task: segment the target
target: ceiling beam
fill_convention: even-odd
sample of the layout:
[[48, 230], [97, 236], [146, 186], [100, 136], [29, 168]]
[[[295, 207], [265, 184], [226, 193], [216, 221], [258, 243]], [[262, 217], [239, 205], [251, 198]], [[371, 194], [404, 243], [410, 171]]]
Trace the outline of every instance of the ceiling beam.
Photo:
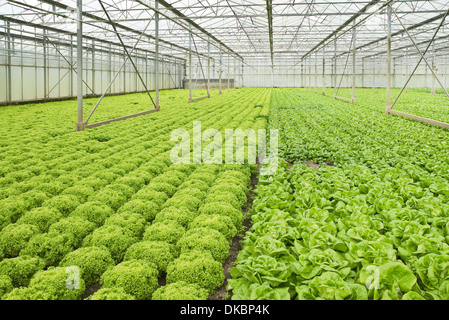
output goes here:
[[266, 4], [268, 23], [268, 30], [269, 34], [270, 50], [271, 61], [272, 67], [274, 64], [274, 51], [273, 32], [273, 21], [272, 4], [272, 0], [266, 0]]
[[236, 56], [242, 60], [244, 59], [237, 53], [220, 40], [199, 25], [195, 22], [190, 19], [181, 12], [175, 8], [170, 4], [164, 0], [156, 0], [157, 2], [173, 13], [177, 16], [181, 18], [192, 26], [206, 35], [226, 49], [229, 52]]
[[330, 34], [329, 35], [310, 50], [309, 49], [308, 53], [302, 56], [302, 59], [306, 58], [308, 55], [312, 53], [323, 44], [334, 36], [336, 35], [342, 30], [349, 25], [356, 19], [362, 15], [364, 13], [371, 7], [379, 3], [381, 1], [379, 0], [372, 0], [362, 8], [359, 12], [355, 14]]

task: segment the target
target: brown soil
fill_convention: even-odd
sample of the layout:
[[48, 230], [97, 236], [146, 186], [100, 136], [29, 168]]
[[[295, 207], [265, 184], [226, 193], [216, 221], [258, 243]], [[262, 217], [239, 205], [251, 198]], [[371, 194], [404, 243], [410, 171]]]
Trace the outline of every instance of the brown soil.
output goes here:
[[310, 160], [309, 160], [303, 164], [306, 166], [308, 166], [315, 170], [320, 166], [320, 165]]
[[99, 283], [95, 283], [95, 284], [88, 286], [82, 296], [82, 300], [83, 300], [90, 296], [96, 292], [101, 288], [101, 284]]
[[291, 169], [294, 165], [294, 164], [293, 160], [289, 159], [286, 159], [286, 160], [289, 164], [288, 170], [289, 169]]
[[[305, 166], [308, 166], [315, 170], [319, 167], [321, 166], [321, 165], [310, 160], [309, 160], [302, 164]], [[290, 159], [286, 159], [286, 160], [289, 164], [289, 165], [288, 169], [291, 169], [294, 165], [295, 163]], [[323, 163], [327, 165], [328, 166], [335, 167], [336, 165], [331, 161], [327, 161]]]

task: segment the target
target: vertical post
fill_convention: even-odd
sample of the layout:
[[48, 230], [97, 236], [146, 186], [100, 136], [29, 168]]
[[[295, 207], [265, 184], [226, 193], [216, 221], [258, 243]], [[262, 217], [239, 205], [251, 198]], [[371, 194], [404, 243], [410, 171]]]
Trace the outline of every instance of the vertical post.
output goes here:
[[396, 59], [398, 58], [392, 58], [392, 76], [391, 74], [392, 78], [392, 88], [395, 88], [396, 82], [396, 71], [397, 73], [396, 66]]
[[[61, 60], [59, 56], [58, 57], [58, 79], [61, 79]], [[61, 82], [59, 81], [58, 85], [57, 83], [58, 89], [58, 97], [61, 97]], [[58, 44], [55, 45], [56, 50], [60, 50], [60, 45]], [[60, 37], [58, 34], [58, 42], [60, 42]], [[22, 100], [23, 98], [23, 85], [22, 87]], [[21, 64], [23, 70], [23, 60]], [[21, 78], [22, 80], [23, 82], [23, 73]], [[22, 53], [24, 51], [21, 51], [21, 55]]]
[[308, 70], [309, 68], [309, 91], [313, 90], [311, 89], [312, 87], [312, 74], [311, 67], [312, 69], [311, 63], [311, 59], [309, 56], [308, 62], [309, 66]]
[[82, 0], [77, 0], [77, 113], [78, 117], [76, 131], [83, 131], [85, 127], [83, 113], [83, 61], [82, 56], [83, 46], [82, 23], [83, 16], [82, 15]]
[[189, 23], [189, 103], [192, 103], [193, 99], [192, 82], [192, 37], [191, 26]]
[[[38, 67], [37, 48], [37, 30], [35, 26], [34, 29], [34, 71], [35, 69], [34, 78], [35, 83], [34, 87], [35, 95], [35, 99], [38, 99], [37, 85], [38, 81]], [[73, 42], [71, 42], [72, 44], [73, 47]], [[73, 63], [72, 64], [73, 66]], [[73, 97], [73, 94], [72, 95]]]
[[337, 38], [335, 35], [334, 44], [334, 80], [334, 98], [336, 98], [337, 94]]
[[211, 75], [210, 71], [211, 67], [210, 48], [210, 36], [208, 39], [208, 70], [207, 91], [207, 95], [209, 99], [211, 97], [210, 92], [210, 81]]
[[387, 32], [388, 32], [387, 37], [387, 93], [386, 101], [387, 100], [386, 110], [386, 114], [391, 114], [391, 22], [392, 10], [390, 5], [388, 5], [387, 10], [387, 21], [388, 25]]
[[376, 57], [374, 57], [373, 68], [373, 90], [375, 89], [376, 79]]
[[233, 65], [233, 70], [234, 86], [234, 92], [236, 89], [236, 68], [237, 64], [236, 63], [236, 59], [234, 59], [233, 61], [234, 67]]
[[92, 85], [91, 90], [92, 88], [92, 94], [95, 94], [95, 43], [93, 39], [92, 41]]
[[12, 53], [11, 52], [12, 48], [11, 43], [10, 26], [10, 22], [6, 20], [7, 30], [7, 40], [6, 38], [7, 46], [7, 88], [8, 88], [7, 92], [8, 102], [11, 103], [12, 101], [12, 65], [11, 67], [12, 61], [11, 57]]
[[227, 74], [228, 82], [227, 80], [228, 84], [228, 94], [230, 91], [230, 55], [228, 52], [227, 67]]
[[244, 64], [242, 59], [241, 62], [241, 87], [244, 87]]
[[155, 10], [156, 8], [155, 15], [155, 101], [156, 109], [160, 109], [159, 98], [159, 89], [160, 85], [159, 64], [159, 14], [158, 9], [159, 1], [155, 0]]
[[[407, 46], [406, 53], [406, 77], [408, 77], [409, 69], [409, 49]], [[407, 83], [405, 92], [407, 95], [408, 91], [408, 85]]]
[[149, 54], [145, 53], [145, 82], [147, 83], [147, 87], [149, 87], [148, 84], [148, 55]]
[[323, 48], [323, 56], [322, 63], [323, 67], [322, 74], [322, 85], [323, 89], [322, 93], [324, 97], [325, 95], [325, 91], [326, 85], [325, 74], [326, 60], [325, 62], [326, 54], [326, 50], [324, 46]]
[[219, 94], [222, 95], [222, 75], [223, 71], [222, 64], [222, 54], [221, 45], [220, 47], [219, 70], [218, 72], [219, 76]]
[[315, 53], [315, 93], [317, 93], [317, 86], [318, 70], [318, 59], [317, 50]]
[[365, 60], [366, 59], [362, 58], [362, 72], [361, 87], [363, 88], [365, 87], [364, 83], [365, 73]]
[[43, 80], [44, 96], [44, 100], [48, 99], [47, 98], [47, 93], [48, 89], [47, 82], [48, 84], [47, 71], [48, 68], [47, 63], [47, 55], [48, 53], [47, 48], [47, 44], [46, 31], [47, 30], [43, 29]]
[[353, 38], [353, 50], [352, 57], [353, 55], [352, 77], [352, 104], [356, 105], [356, 98], [355, 94], [356, 84], [356, 50], [357, 38], [356, 19], [354, 19]]
[[123, 89], [122, 93], [125, 93], [126, 91], [126, 62], [127, 64], [126, 56], [123, 55], [122, 58], [123, 56], [123, 61], [124, 65], [123, 70]]
[[[69, 67], [70, 76], [69, 81], [70, 85], [69, 96], [72, 97], [73, 97], [74, 93], [73, 92], [73, 87], [74, 83], [73, 82], [74, 78], [73, 73], [74, 73], [72, 68], [73, 67]], [[70, 62], [71, 66], [73, 66], [73, 37], [71, 34], [70, 39], [70, 54], [69, 52], [70, 58]]]
[[[435, 73], [436, 69], [436, 62], [435, 43], [436, 40], [435, 39], [432, 45], [432, 69]], [[433, 74], [432, 76], [432, 88], [431, 95], [435, 96], [436, 94], [435, 80], [435, 76]]]
[[301, 87], [305, 87], [303, 79], [304, 72], [304, 68], [303, 68], [304, 66], [302, 60], [301, 61], [301, 77], [300, 75], [301, 83]]

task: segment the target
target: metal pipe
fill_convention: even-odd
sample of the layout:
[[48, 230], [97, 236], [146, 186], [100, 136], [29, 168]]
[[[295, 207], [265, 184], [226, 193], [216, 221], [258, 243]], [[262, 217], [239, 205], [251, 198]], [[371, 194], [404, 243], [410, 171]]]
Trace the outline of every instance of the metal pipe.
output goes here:
[[317, 93], [317, 86], [318, 70], [318, 59], [317, 52], [315, 52], [315, 78], [314, 76], [315, 80], [315, 93]]
[[[160, 109], [159, 96], [159, 86], [160, 88], [159, 79], [159, 17], [160, 19], [159, 14], [156, 10], [155, 14], [155, 101], [156, 109]], [[155, 7], [158, 11], [158, 1], [155, 1]]]
[[391, 5], [388, 5], [387, 10], [387, 21], [388, 25], [387, 30], [387, 89], [386, 98], [387, 102], [386, 109], [386, 114], [391, 114], [391, 108], [392, 110], [391, 101], [391, 24], [392, 12]]
[[334, 99], [337, 95], [337, 36], [335, 36], [334, 43]]
[[76, 130], [79, 131], [84, 131], [83, 112], [83, 61], [82, 54], [83, 44], [82, 25], [82, 21], [83, 17], [82, 12], [82, 0], [77, 0], [77, 71], [78, 69], [77, 76], [77, 114], [78, 116]]
[[10, 26], [10, 22], [6, 20], [7, 32], [7, 38], [6, 36], [7, 48], [8, 52], [7, 53], [7, 89], [8, 87], [7, 94], [7, 98], [10, 104], [12, 101], [12, 70], [11, 49], [11, 45]]
[[228, 52], [227, 67], [227, 74], [228, 82], [227, 80], [228, 84], [228, 94], [230, 91], [230, 55]]
[[189, 30], [190, 28], [189, 35], [189, 103], [192, 103], [193, 101], [192, 81], [192, 40], [191, 25], [189, 25]]
[[354, 19], [353, 38], [353, 51], [352, 55], [353, 57], [352, 76], [353, 77], [352, 82], [352, 104], [356, 105], [356, 98], [355, 94], [356, 84], [356, 50], [357, 36], [356, 19]]
[[436, 65], [435, 56], [435, 40], [432, 45], [432, 63], [431, 68], [433, 72], [432, 79], [432, 86], [431, 95], [435, 96], [436, 95], [435, 78], [435, 69]]
[[207, 91], [207, 95], [209, 99], [210, 97], [210, 81], [211, 75], [210, 71], [211, 67], [210, 50], [210, 42], [208, 42], [208, 74]]
[[322, 85], [323, 89], [322, 93], [324, 97], [325, 95], [325, 89], [326, 85], [325, 78], [325, 71], [326, 63], [325, 59], [326, 55], [326, 47], [323, 47], [323, 57], [322, 62], [323, 66], [322, 75]]

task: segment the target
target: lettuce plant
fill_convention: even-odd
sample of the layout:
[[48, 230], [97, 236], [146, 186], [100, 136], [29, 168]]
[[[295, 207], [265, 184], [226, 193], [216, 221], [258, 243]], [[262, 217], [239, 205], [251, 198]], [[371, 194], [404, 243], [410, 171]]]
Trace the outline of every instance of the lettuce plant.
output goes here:
[[87, 201], [89, 197], [91, 197], [95, 192], [93, 188], [88, 186], [82, 185], [76, 185], [66, 189], [62, 192], [62, 195], [73, 195], [77, 197], [81, 203], [83, 203]]
[[30, 280], [33, 275], [37, 272], [43, 269], [45, 265], [42, 259], [36, 257], [26, 256], [18, 256], [20, 257], [5, 259], [0, 262], [0, 275], [5, 275], [10, 277], [14, 287], [24, 287], [28, 286]]
[[178, 207], [170, 206], [172, 207], [167, 207], [159, 212], [155, 218], [154, 222], [163, 222], [167, 220], [172, 220], [178, 223], [186, 229], [189, 225], [196, 217], [198, 215], [197, 212], [191, 211], [187, 208], [183, 207]]
[[125, 290], [120, 287], [114, 287], [112, 288], [102, 288], [87, 298], [87, 300], [136, 300], [135, 296], [128, 294]]
[[154, 292], [158, 286], [158, 274], [157, 267], [152, 263], [142, 260], [129, 260], [119, 264], [106, 272], [101, 277], [101, 282], [104, 288], [122, 288], [126, 293], [134, 296], [138, 300], [150, 300]]
[[11, 278], [9, 276], [5, 275], [0, 275], [0, 299], [6, 294], [12, 291], [14, 287], [13, 287]]
[[91, 233], [96, 229], [96, 224], [82, 217], [73, 216], [73, 217], [64, 218], [55, 223], [50, 226], [49, 231], [50, 234], [58, 235], [59, 234], [65, 234], [71, 237], [74, 247], [76, 248], [80, 247], [85, 237]]
[[157, 222], [147, 227], [143, 236], [143, 241], [163, 241], [173, 245], [175, 245], [184, 234], [185, 232], [185, 228], [174, 220], [166, 220], [162, 222]]
[[209, 252], [195, 251], [190, 251], [183, 254], [171, 264], [167, 267], [167, 284], [169, 284], [184, 281], [188, 283], [197, 284], [201, 287], [207, 290], [209, 294], [222, 285], [224, 280], [224, 275], [222, 266], [219, 262], [215, 261]]
[[232, 221], [229, 217], [222, 215], [212, 215], [202, 214], [195, 218], [195, 219], [190, 225], [190, 229], [202, 228], [206, 228], [213, 229], [219, 232], [230, 242], [235, 235], [237, 234], [237, 230], [234, 225]]
[[165, 182], [154, 182], [154, 179], [152, 182], [148, 184], [146, 188], [154, 190], [158, 192], [162, 192], [166, 194], [168, 197], [172, 197], [176, 192], [177, 188], [172, 184]]
[[109, 226], [104, 226], [97, 229], [90, 235], [89, 235], [84, 239], [83, 244], [84, 247], [89, 247], [93, 246], [98, 247], [104, 247], [108, 249], [111, 254], [111, 256], [116, 263], [118, 263], [122, 261], [126, 251], [130, 246], [139, 240], [127, 229], [119, 226], [113, 225], [107, 225]]
[[141, 238], [144, 231], [147, 223], [144, 217], [140, 214], [123, 211], [125, 212], [118, 213], [113, 215], [107, 219], [104, 224], [105, 226], [114, 225], [122, 227], [128, 229], [136, 238]]
[[124, 261], [133, 260], [141, 260], [148, 261], [156, 265], [159, 273], [166, 272], [167, 267], [174, 259], [171, 246], [167, 242], [145, 241], [141, 241], [129, 247], [125, 254]]
[[23, 215], [16, 223], [19, 224], [25, 224], [34, 225], [39, 228], [39, 231], [43, 233], [47, 232], [51, 225], [59, 221], [63, 217], [57, 209], [53, 209], [45, 207], [41, 207], [32, 210]]
[[43, 206], [50, 208], [54, 208], [58, 210], [62, 215], [66, 217], [76, 209], [81, 203], [78, 197], [74, 195], [66, 194], [68, 195], [61, 195], [55, 196], [49, 199], [43, 203]]
[[128, 202], [123, 205], [117, 212], [118, 214], [125, 213], [137, 214], [142, 216], [147, 222], [153, 221], [159, 211], [160, 206], [156, 203], [152, 201], [140, 200], [141, 199], [136, 199]]
[[4, 253], [5, 257], [13, 258], [18, 256], [22, 249], [26, 247], [30, 239], [34, 236], [40, 233], [39, 228], [33, 225], [25, 224], [10, 224], [4, 228], [0, 233], [0, 248]]
[[152, 300], [207, 300], [208, 296], [208, 291], [202, 288], [196, 284], [190, 284], [183, 281], [173, 283], [160, 287], [154, 292]]
[[20, 252], [20, 256], [28, 256], [37, 257], [41, 258], [44, 262], [46, 267], [53, 266], [57, 266], [64, 256], [71, 252], [74, 248], [73, 238], [69, 235], [65, 234], [60, 234], [47, 233], [43, 234], [38, 234], [32, 237], [24, 248]]
[[58, 266], [64, 267], [75, 266], [79, 268], [81, 276], [84, 281], [86, 286], [89, 286], [99, 281], [101, 275], [105, 272], [110, 268], [114, 267], [114, 262], [108, 250], [96, 247], [89, 247], [85, 248], [80, 248], [67, 254], [62, 260]]
[[211, 202], [203, 205], [199, 208], [199, 214], [213, 215], [216, 214], [226, 216], [230, 218], [233, 222], [236, 228], [240, 228], [243, 220], [243, 216], [242, 212], [234, 208], [230, 204], [226, 204], [221, 202]]
[[87, 202], [77, 207], [70, 215], [70, 217], [79, 217], [84, 218], [89, 221], [94, 223], [98, 226], [101, 226], [107, 218], [114, 214], [114, 210], [105, 204], [97, 201]]
[[196, 229], [191, 229], [178, 241], [177, 245], [181, 253], [185, 253], [191, 251], [205, 251], [210, 252], [212, 256], [215, 260], [219, 262], [224, 263], [229, 254], [229, 243], [225, 236], [218, 231], [214, 229], [206, 228], [194, 228]]

